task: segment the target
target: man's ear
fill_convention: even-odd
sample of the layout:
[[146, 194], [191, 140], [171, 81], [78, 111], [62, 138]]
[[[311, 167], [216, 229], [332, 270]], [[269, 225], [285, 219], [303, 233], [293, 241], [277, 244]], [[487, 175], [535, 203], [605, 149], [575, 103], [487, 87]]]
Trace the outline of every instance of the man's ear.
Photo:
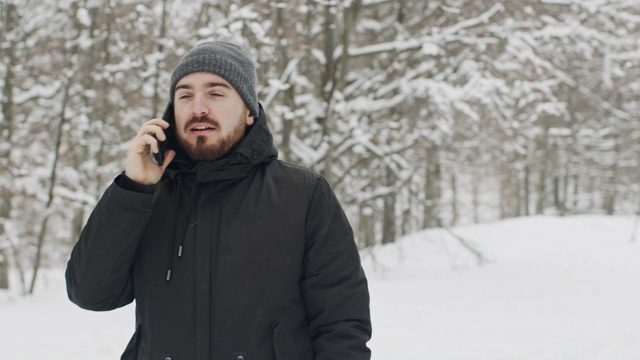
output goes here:
[[255, 120], [254, 116], [252, 115], [251, 114], [249, 110], [247, 110], [246, 123], [247, 126], [252, 126], [254, 124]]

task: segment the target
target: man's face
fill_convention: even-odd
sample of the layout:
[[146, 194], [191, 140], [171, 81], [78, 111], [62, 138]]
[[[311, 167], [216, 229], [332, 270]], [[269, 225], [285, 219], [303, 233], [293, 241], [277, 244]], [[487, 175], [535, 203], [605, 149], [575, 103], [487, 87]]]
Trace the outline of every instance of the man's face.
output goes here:
[[183, 77], [175, 86], [174, 110], [176, 125], [175, 131], [178, 142], [191, 158], [196, 162], [210, 161], [220, 158], [228, 153], [244, 136], [246, 127], [253, 124], [254, 120], [239, 94], [226, 80], [214, 74], [206, 72], [196, 72]]

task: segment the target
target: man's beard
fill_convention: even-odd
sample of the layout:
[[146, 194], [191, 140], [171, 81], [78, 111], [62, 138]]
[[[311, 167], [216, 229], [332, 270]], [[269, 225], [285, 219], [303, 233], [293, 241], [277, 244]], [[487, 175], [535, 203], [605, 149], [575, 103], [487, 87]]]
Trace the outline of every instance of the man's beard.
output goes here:
[[[180, 134], [177, 135], [178, 142], [181, 147], [193, 161], [197, 163], [214, 161], [223, 157], [229, 153], [240, 141], [244, 137], [247, 125], [242, 115], [237, 124], [228, 135], [219, 139], [209, 139], [205, 136], [197, 136], [195, 144], [188, 142], [186, 138]], [[218, 122], [205, 116], [206, 117], [194, 117], [188, 121], [185, 127], [185, 132], [190, 126], [190, 124], [197, 122], [204, 123], [208, 123], [214, 126], [219, 131], [220, 127]]]

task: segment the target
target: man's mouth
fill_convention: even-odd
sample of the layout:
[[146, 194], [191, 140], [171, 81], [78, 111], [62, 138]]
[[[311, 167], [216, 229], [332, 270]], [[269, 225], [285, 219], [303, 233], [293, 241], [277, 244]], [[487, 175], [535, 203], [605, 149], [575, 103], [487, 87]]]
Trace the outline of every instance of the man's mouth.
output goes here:
[[200, 126], [195, 126], [190, 129], [190, 130], [193, 134], [200, 135], [208, 133], [216, 130], [215, 127], [208, 125], [198, 125]]

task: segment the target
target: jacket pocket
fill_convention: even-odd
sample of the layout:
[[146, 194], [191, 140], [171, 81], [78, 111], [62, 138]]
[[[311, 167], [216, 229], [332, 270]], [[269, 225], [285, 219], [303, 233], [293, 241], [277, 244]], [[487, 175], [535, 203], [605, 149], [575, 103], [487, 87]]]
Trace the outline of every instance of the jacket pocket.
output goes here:
[[136, 360], [138, 357], [138, 351], [140, 332], [140, 326], [137, 326], [135, 331], [131, 339], [121, 357], [121, 360]]
[[273, 336], [273, 347], [275, 355], [277, 360], [298, 360], [301, 359], [297, 356], [296, 351], [291, 338], [283, 328], [280, 321], [275, 321], [272, 326]]

